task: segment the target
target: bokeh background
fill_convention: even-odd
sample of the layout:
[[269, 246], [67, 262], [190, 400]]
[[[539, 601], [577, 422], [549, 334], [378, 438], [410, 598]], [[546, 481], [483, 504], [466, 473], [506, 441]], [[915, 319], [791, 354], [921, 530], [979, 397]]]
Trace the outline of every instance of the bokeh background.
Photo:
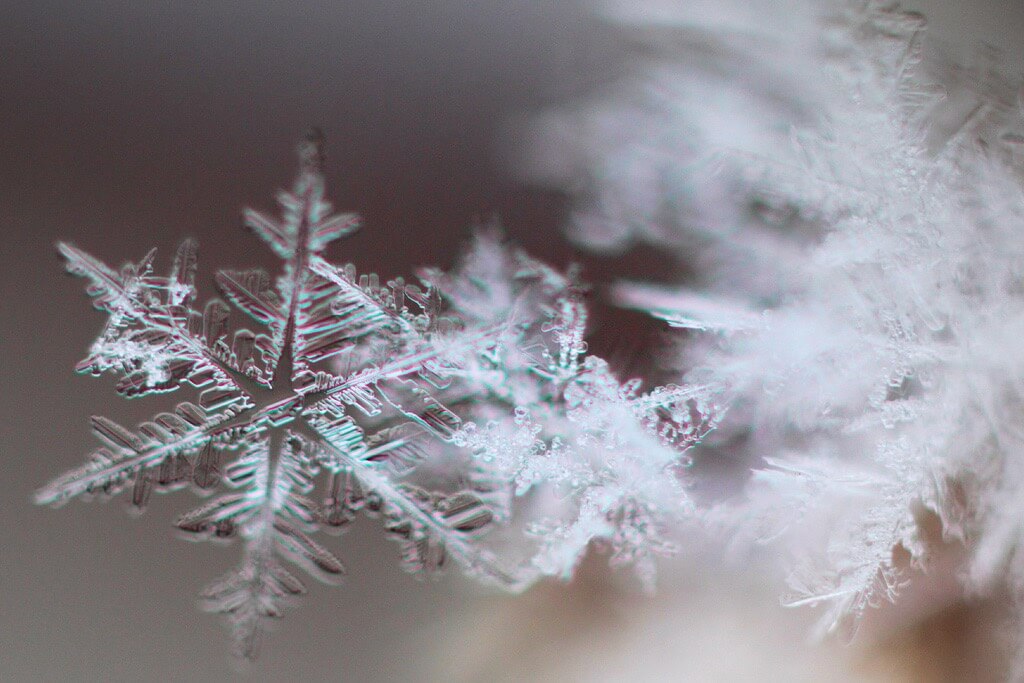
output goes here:
[[[509, 170], [526, 122], [544, 108], [573, 99], [612, 76], [627, 46], [577, 2], [549, 0], [278, 2], [28, 2], [0, 1], [0, 264], [3, 380], [0, 396], [0, 681], [216, 681], [233, 679], [220, 621], [195, 609], [197, 590], [236, 562], [234, 550], [179, 542], [169, 528], [184, 495], [156, 498], [143, 518], [128, 519], [120, 502], [71, 505], [58, 511], [32, 507], [33, 488], [80, 460], [94, 446], [87, 417], [100, 412], [131, 426], [166, 405], [166, 398], [118, 401], [109, 381], [76, 376], [72, 370], [102, 324], [76, 280], [63, 276], [52, 244], [68, 239], [112, 264], [139, 258], [153, 245], [167, 257], [184, 235], [199, 238], [201, 274], [209, 281], [216, 267], [274, 266], [264, 248], [240, 229], [240, 207], [273, 208], [273, 191], [291, 180], [294, 142], [311, 123], [327, 133], [328, 180], [337, 208], [362, 212], [365, 228], [329, 254], [390, 277], [423, 265], [451, 266], [472, 225], [499, 219], [508, 234], [537, 255], [559, 264], [580, 258], [592, 282], [664, 267], [654, 253], [602, 259], [575, 255], [558, 233], [568, 210], [562, 194], [528, 184]], [[422, 583], [399, 571], [396, 550], [372, 520], [360, 520], [339, 546], [351, 576], [340, 590], [315, 586], [300, 608], [290, 611], [245, 679], [273, 681], [658, 681], [987, 680], [998, 670], [999, 599], [966, 601], [952, 588], [955, 565], [923, 581], [907, 608], [880, 612], [860, 642], [810, 647], [802, 638], [812, 615], [780, 609], [772, 581], [753, 570], [709, 568], [697, 547], [672, 568], [655, 600], [589, 562], [574, 585], [546, 584], [519, 598], [491, 595], [454, 576]], [[1024, 4], [1019, 0], [921, 0], [907, 5], [928, 14], [936, 46], [966, 56], [983, 41], [1001, 47], [1009, 70], [1024, 67]], [[592, 347], [628, 368], [658, 331], [636, 317], [601, 309]]]

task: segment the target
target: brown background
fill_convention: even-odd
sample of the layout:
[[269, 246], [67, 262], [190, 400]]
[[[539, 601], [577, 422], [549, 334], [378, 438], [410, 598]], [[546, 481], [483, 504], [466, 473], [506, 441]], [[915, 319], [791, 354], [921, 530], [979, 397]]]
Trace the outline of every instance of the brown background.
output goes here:
[[[31, 490], [81, 459], [93, 445], [87, 416], [102, 412], [130, 426], [168, 404], [169, 396], [124, 403], [114, 398], [110, 381], [74, 376], [72, 369], [102, 324], [82, 293], [82, 282], [62, 276], [52, 244], [66, 238], [115, 266], [156, 246], [165, 258], [187, 234], [200, 239], [200, 271], [208, 280], [216, 267], [274, 266], [263, 247], [239, 229], [238, 212], [246, 204], [272, 209], [273, 191], [291, 180], [294, 141], [310, 123], [328, 134], [328, 182], [338, 208], [359, 210], [366, 219], [362, 233], [335, 247], [331, 256], [392, 277], [422, 264], [449, 265], [473, 222], [499, 216], [510, 234], [547, 258], [564, 264], [570, 253], [556, 234], [566, 209], [558, 194], [526, 186], [502, 171], [504, 151], [517, 143], [517, 121], [534, 110], [570, 97], [604, 76], [595, 66], [607, 63], [606, 33], [570, 2], [519, 0], [448, 2], [362, 0], [297, 4], [247, 1], [169, 5], [153, 2], [0, 2], [0, 225], [2, 229], [2, 350], [0, 500], [0, 680], [221, 680], [232, 675], [223, 653], [226, 638], [217, 619], [197, 612], [194, 597], [201, 586], [235, 562], [236, 550], [186, 544], [173, 538], [168, 521], [189, 504], [186, 494], [157, 499], [143, 519], [126, 519], [121, 501], [51, 510], [32, 507]], [[362, 521], [339, 546], [351, 572], [347, 586], [329, 590], [317, 586], [269, 640], [252, 680], [427, 681], [443, 659], [474, 658], [473, 633], [462, 634], [463, 616], [477, 604], [478, 591], [453, 577], [423, 585], [398, 571], [397, 552], [372, 521]], [[980, 37], [1001, 41], [1018, 65], [1024, 12], [1019, 1], [946, 3], [928, 2], [940, 34], [968, 43]], [[598, 349], [610, 353], [636, 348], [622, 328], [598, 330]], [[590, 262], [592, 277], [641, 265], [643, 260]], [[535, 624], [525, 618], [517, 636], [523, 660]], [[505, 598], [482, 603], [495, 610], [513, 609]]]

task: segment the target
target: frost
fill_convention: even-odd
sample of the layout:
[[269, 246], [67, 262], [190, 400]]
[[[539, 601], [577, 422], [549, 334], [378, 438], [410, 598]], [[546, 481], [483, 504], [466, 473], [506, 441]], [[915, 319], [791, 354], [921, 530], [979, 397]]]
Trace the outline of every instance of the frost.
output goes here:
[[[78, 371], [118, 375], [117, 391], [127, 398], [190, 389], [198, 395], [130, 430], [105, 417], [93, 417], [93, 429], [102, 443], [85, 464], [64, 474], [36, 493], [37, 503], [59, 505], [73, 498], [129, 492], [131, 506], [142, 510], [153, 493], [189, 488], [208, 500], [177, 518], [176, 528], [191, 540], [239, 539], [243, 547], [240, 566], [203, 590], [203, 606], [226, 616], [241, 657], [254, 657], [267, 619], [275, 618], [307, 589], [293, 568], [328, 584], [341, 582], [346, 568], [331, 549], [314, 538], [318, 531], [343, 531], [361, 511], [380, 518], [385, 530], [400, 546], [402, 567], [426, 575], [453, 563], [481, 581], [518, 591], [543, 574], [568, 575], [591, 541], [610, 546], [612, 564], [635, 563], [646, 582], [653, 579], [652, 556], [669, 552], [667, 521], [691, 512], [682, 467], [686, 451], [713, 427], [718, 417], [712, 395], [701, 388], [661, 387], [642, 394], [636, 382], [621, 384], [601, 359], [586, 356], [586, 311], [575, 271], [561, 273], [505, 246], [495, 231], [481, 232], [455, 273], [425, 268], [417, 285], [398, 278], [388, 281], [325, 260], [325, 247], [359, 227], [356, 215], [334, 213], [324, 197], [321, 142], [314, 134], [300, 147], [301, 169], [291, 190], [279, 193], [280, 218], [247, 209], [244, 223], [284, 264], [276, 279], [261, 270], [219, 271], [214, 279], [222, 297], [196, 304], [196, 243], [184, 241], [166, 278], [154, 274], [154, 252], [116, 272], [74, 246], [59, 244], [69, 272], [84, 277], [95, 307], [110, 317]], [[541, 539], [522, 557], [487, 539], [497, 527], [508, 527], [516, 515]], [[230, 324], [232, 307], [245, 314], [255, 330]]]
[[[790, 12], [766, 3], [717, 3], [708, 13], [687, 3], [612, 3], [608, 14], [652, 55], [621, 83], [568, 111], [555, 112], [538, 124], [544, 141], [535, 173], [569, 187], [584, 187], [570, 235], [586, 245], [609, 250], [643, 240], [672, 250], [683, 267], [678, 283], [621, 282], [612, 293], [616, 301], [690, 331], [677, 367], [692, 380], [720, 384], [731, 400], [715, 449], [731, 458], [745, 455], [755, 471], [743, 498], [722, 502], [705, 515], [712, 528], [774, 547], [790, 572], [791, 604], [821, 604], [824, 630], [851, 627], [867, 606], [895, 597], [907, 574], [894, 556], [906, 551], [912, 565], [926, 564], [930, 550], [916, 518], [922, 508], [939, 516], [946, 536], [966, 541], [973, 557], [972, 585], [990, 586], [1012, 567], [1012, 583], [1022, 586], [1021, 415], [1024, 370], [1016, 344], [1024, 330], [1020, 111], [1015, 88], [988, 62], [965, 69], [923, 59], [924, 19], [885, 2], [837, 3], [824, 9], [799, 1]], [[554, 147], [570, 164], [546, 152]]]

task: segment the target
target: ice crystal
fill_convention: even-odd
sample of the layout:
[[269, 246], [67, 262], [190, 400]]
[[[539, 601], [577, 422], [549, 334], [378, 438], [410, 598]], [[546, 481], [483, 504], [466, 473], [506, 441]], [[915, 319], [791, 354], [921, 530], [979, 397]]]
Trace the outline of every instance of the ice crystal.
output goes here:
[[[521, 589], [545, 573], [566, 576], [592, 540], [610, 546], [615, 565], [635, 561], [647, 582], [653, 574], [651, 555], [669, 552], [661, 518], [690, 510], [681, 465], [687, 451], [717, 420], [712, 396], [698, 388], [663, 387], [641, 394], [636, 382], [621, 384], [600, 358], [586, 356], [586, 310], [575, 272], [563, 274], [505, 246], [494, 231], [481, 233], [455, 273], [424, 269], [419, 285], [397, 279], [386, 282], [324, 260], [326, 246], [358, 228], [357, 216], [333, 213], [324, 196], [321, 146], [315, 135], [301, 147], [301, 170], [291, 190], [279, 193], [280, 219], [247, 209], [244, 224], [284, 262], [276, 280], [261, 270], [219, 271], [215, 281], [222, 297], [196, 306], [196, 244], [189, 239], [178, 248], [169, 277], [154, 274], [154, 253], [115, 271], [72, 245], [58, 245], [71, 273], [86, 278], [95, 307], [110, 317], [78, 371], [119, 375], [117, 391], [128, 398], [191, 387], [199, 396], [130, 430], [105, 417], [93, 417], [93, 429], [103, 444], [84, 465], [61, 476], [36, 493], [37, 503], [59, 505], [72, 498], [130, 492], [131, 506], [142, 509], [152, 493], [189, 487], [210, 500], [176, 519], [178, 530], [195, 540], [240, 538], [244, 547], [241, 565], [202, 592], [205, 608], [226, 615], [241, 656], [254, 656], [266, 618], [277, 617], [305, 588], [292, 566], [326, 583], [338, 583], [346, 567], [313, 533], [344, 529], [361, 510], [381, 518], [386, 532], [400, 544], [403, 568], [428, 575], [452, 561], [474, 578], [511, 589]], [[511, 520], [517, 499], [525, 502], [527, 525], [544, 541], [524, 558], [480, 541], [488, 531]], [[246, 314], [259, 331], [228, 327], [230, 306]]]
[[903, 548], [915, 564], [926, 562], [930, 549], [918, 523], [923, 509], [939, 515], [945, 534], [966, 540], [972, 553], [974, 584], [989, 585], [1010, 564], [1021, 583], [1021, 431], [1018, 426], [1024, 373], [1015, 345], [1023, 319], [1021, 121], [1014, 88], [989, 65], [967, 69], [923, 61], [924, 18], [882, 2], [840, 3], [825, 10], [807, 2], [786, 13], [760, 3], [718, 3], [707, 13], [685, 3], [623, 4], [612, 16], [654, 54], [620, 85], [572, 110], [553, 113], [541, 129], [574, 164], [538, 151], [542, 174], [585, 191], [571, 230], [576, 240], [606, 249], [641, 240], [672, 248], [685, 268], [677, 283], [621, 283], [613, 294], [619, 303], [651, 312], [671, 325], [691, 331], [678, 367], [692, 379], [720, 383], [732, 400], [718, 452], [746, 451], [756, 459], [746, 498], [720, 505], [707, 518], [784, 551], [790, 571], [791, 604], [824, 604], [824, 630], [853, 625], [866, 606], [893, 597], [908, 578], [893, 549]]

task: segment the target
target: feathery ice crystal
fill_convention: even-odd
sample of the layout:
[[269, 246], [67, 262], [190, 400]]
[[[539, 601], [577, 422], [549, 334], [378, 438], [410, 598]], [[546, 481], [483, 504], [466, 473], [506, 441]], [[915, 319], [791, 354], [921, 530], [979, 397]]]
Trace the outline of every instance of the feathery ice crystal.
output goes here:
[[881, 598], [892, 599], [907, 577], [892, 551], [901, 545], [915, 564], [926, 561], [930, 548], [919, 529], [922, 510], [939, 515], [945, 535], [965, 540], [972, 555], [972, 584], [984, 586], [1009, 574], [1019, 590], [1024, 584], [1024, 444], [1019, 423], [1024, 397], [1024, 362], [1016, 344], [1024, 332], [1024, 208], [1021, 119], [1016, 90], [986, 65], [968, 70], [923, 60], [924, 19], [885, 2], [795, 3], [793, 11], [780, 11], [775, 3], [716, 2], [711, 12], [687, 3], [611, 3], [610, 15], [632, 36], [648, 43], [652, 57], [606, 94], [540, 121], [549, 144], [538, 153], [540, 174], [566, 185], [586, 188], [571, 235], [587, 245], [612, 249], [638, 239], [672, 248], [685, 268], [676, 283], [619, 283], [616, 300], [689, 330], [678, 366], [690, 379], [719, 384], [730, 397], [730, 418], [721, 425], [715, 447], [719, 452], [743, 450], [758, 461], [745, 497], [716, 506], [707, 522], [785, 550], [794, 604], [824, 604], [823, 629], [854, 626], [861, 611]]
[[[130, 491], [131, 506], [142, 509], [152, 493], [188, 488], [210, 500], [178, 518], [176, 527], [195, 540], [240, 538], [244, 548], [240, 567], [204, 590], [205, 607], [227, 616], [240, 656], [254, 657], [264, 622], [306, 590], [289, 565], [331, 584], [346, 572], [341, 561], [310, 534], [343, 529], [360, 510], [380, 516], [387, 533], [400, 543], [404, 568], [430, 574], [452, 560], [474, 578], [518, 590], [545, 574], [568, 576], [591, 540], [608, 545], [613, 563], [635, 561], [644, 581], [652, 578], [651, 556], [672, 549], [664, 533], [691, 511], [683, 468], [686, 450], [715, 425], [713, 395], [700, 388], [660, 387], [642, 394], [636, 382], [620, 384], [602, 360], [585, 355], [585, 309], [576, 280], [508, 248], [492, 233], [480, 233], [458, 271], [423, 270], [420, 285], [364, 275], [324, 260], [326, 245], [358, 228], [356, 215], [334, 215], [324, 197], [321, 145], [315, 134], [300, 147], [301, 170], [291, 191], [279, 193], [280, 220], [247, 209], [244, 222], [285, 264], [276, 281], [260, 270], [217, 272], [219, 293], [262, 330], [228, 329], [229, 306], [219, 297], [196, 309], [196, 243], [181, 244], [168, 277], [153, 274], [153, 253], [116, 271], [69, 244], [58, 245], [71, 273], [87, 278], [95, 307], [110, 317], [78, 372], [118, 374], [117, 389], [125, 398], [192, 388], [199, 394], [131, 430], [103, 417], [93, 417], [93, 429], [103, 443], [82, 466], [57, 478], [36, 494], [40, 504], [61, 504], [74, 497]], [[534, 542], [524, 557], [485, 543], [488, 529], [511, 522], [516, 501]]]

